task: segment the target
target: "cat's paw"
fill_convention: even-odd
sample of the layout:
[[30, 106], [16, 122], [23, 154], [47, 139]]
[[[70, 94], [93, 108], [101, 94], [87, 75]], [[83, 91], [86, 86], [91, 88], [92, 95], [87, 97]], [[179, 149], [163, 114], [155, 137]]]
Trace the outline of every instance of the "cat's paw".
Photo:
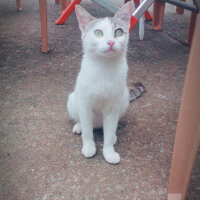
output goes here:
[[117, 136], [115, 134], [113, 137], [113, 144], [114, 146], [117, 142]]
[[96, 148], [94, 142], [92, 143], [88, 144], [90, 143], [83, 145], [82, 152], [83, 155], [88, 158], [93, 157], [96, 153]]
[[120, 157], [118, 153], [114, 151], [112, 152], [105, 152], [104, 150], [103, 154], [106, 161], [111, 164], [116, 164], [120, 162]]
[[75, 124], [73, 128], [73, 133], [80, 135], [81, 133], [81, 124], [79, 122]]

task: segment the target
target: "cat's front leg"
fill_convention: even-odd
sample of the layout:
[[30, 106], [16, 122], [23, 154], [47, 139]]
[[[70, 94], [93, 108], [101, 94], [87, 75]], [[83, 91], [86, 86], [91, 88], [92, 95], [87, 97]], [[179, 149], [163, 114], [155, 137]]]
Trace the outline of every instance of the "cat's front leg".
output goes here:
[[114, 144], [116, 141], [116, 132], [119, 116], [118, 118], [118, 114], [116, 111], [108, 114], [104, 115], [103, 123], [104, 135], [104, 142], [103, 153], [104, 157], [107, 162], [112, 164], [116, 164], [120, 162], [120, 157], [118, 153], [116, 151], [115, 153]]
[[83, 142], [82, 153], [84, 156], [89, 158], [90, 157], [94, 156], [96, 153], [96, 147], [93, 138], [93, 117], [92, 110], [90, 108], [83, 106], [82, 107], [79, 111], [80, 118], [80, 122], [82, 131], [82, 140]]

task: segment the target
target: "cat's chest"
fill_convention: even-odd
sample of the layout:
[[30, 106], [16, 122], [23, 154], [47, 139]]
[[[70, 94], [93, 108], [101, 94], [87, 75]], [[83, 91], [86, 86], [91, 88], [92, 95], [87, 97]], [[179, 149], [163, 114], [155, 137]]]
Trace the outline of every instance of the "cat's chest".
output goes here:
[[[98, 61], [95, 66], [94, 61], [92, 64], [87, 62], [83, 62], [83, 65], [78, 78], [77, 87], [78, 85], [79, 90], [84, 96], [88, 96], [94, 99], [101, 99], [116, 98], [122, 94], [126, 85], [127, 65], [117, 64], [109, 66], [105, 62], [103, 66], [101, 62], [99, 65]], [[84, 93], [82, 92], [85, 91]]]
[[106, 99], [114, 97], [115, 98], [120, 95], [123, 91], [125, 87], [125, 78], [124, 78], [119, 74], [99, 74], [98, 76], [94, 76], [90, 79], [91, 81], [89, 87], [89, 91], [90, 95], [97, 99]]
[[96, 94], [98, 96], [109, 96], [117, 94], [118, 92], [121, 88], [122, 87], [118, 88], [117, 85], [117, 81], [114, 80], [110, 81], [112, 80], [107, 81], [109, 80], [101, 80], [103, 81], [98, 81], [94, 82], [92, 86], [90, 91], [92, 92], [90, 93]]

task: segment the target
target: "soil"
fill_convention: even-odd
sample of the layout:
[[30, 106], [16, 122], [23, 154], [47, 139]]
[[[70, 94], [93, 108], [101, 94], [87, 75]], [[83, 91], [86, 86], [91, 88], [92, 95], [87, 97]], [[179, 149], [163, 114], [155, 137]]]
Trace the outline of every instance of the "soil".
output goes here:
[[[81, 137], [72, 133], [73, 121], [69, 119], [66, 110], [66, 103], [69, 93], [73, 90], [80, 67], [82, 52], [80, 33], [74, 12], [66, 23], [59, 26], [54, 24], [60, 13], [60, 8], [53, 0], [48, 2], [48, 35], [50, 51], [47, 55], [40, 51], [41, 47], [39, 12], [37, 1], [22, 1], [22, 12], [16, 12], [15, 2], [4, 1], [0, 1], [0, 97], [0, 177], [0, 200], [7, 200], [112, 200], [166, 200], [170, 167], [178, 114], [190, 47], [185, 44], [190, 19], [184, 15], [169, 14], [165, 16], [165, 21], [162, 32], [156, 32], [152, 30], [150, 22], [146, 23], [144, 40], [140, 42], [138, 34], [138, 25], [130, 34], [130, 41], [128, 51], [129, 72], [127, 82], [131, 90], [134, 83], [141, 82], [145, 87], [147, 92], [131, 103], [126, 114], [119, 124], [117, 132], [118, 136], [118, 141], [115, 148], [122, 158], [119, 165], [111, 165], [106, 163], [102, 155], [102, 147], [103, 135], [102, 130], [95, 130], [94, 134], [97, 147], [97, 155], [90, 159], [84, 158], [81, 153], [82, 142]], [[200, 152], [198, 152], [187, 197], [188, 200], [196, 200], [200, 198]], [[93, 3], [86, 3], [82, 2], [82, 6], [88, 10], [96, 17], [113, 16], [108, 11]]]

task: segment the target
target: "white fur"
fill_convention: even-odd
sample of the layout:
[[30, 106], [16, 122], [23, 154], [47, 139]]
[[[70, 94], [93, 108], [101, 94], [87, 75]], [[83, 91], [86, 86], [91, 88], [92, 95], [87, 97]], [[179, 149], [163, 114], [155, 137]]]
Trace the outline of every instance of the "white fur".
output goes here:
[[[104, 142], [103, 153], [104, 157], [107, 162], [115, 164], [120, 162], [120, 156], [114, 149], [114, 145], [117, 141], [116, 132], [118, 121], [125, 112], [128, 106], [129, 102], [128, 98], [129, 94], [126, 82], [128, 66], [127, 67], [126, 52], [128, 41], [128, 33], [116, 38], [113, 35], [113, 29], [110, 21], [108, 18], [104, 18], [93, 26], [83, 37], [83, 44], [84, 54], [79, 74], [76, 83], [74, 91], [69, 96], [67, 104], [68, 114], [78, 123], [73, 127], [73, 132], [78, 134], [82, 131], [82, 137], [83, 143], [82, 154], [86, 157], [91, 157], [95, 155], [96, 149], [93, 137], [93, 128], [103, 127], [104, 133]], [[115, 42], [113, 47], [114, 51], [107, 52], [109, 46], [106, 42], [110, 40]], [[94, 31], [97, 29], [103, 30], [103, 37], [99, 38], [95, 36]], [[128, 26], [126, 31], [128, 32]]]

